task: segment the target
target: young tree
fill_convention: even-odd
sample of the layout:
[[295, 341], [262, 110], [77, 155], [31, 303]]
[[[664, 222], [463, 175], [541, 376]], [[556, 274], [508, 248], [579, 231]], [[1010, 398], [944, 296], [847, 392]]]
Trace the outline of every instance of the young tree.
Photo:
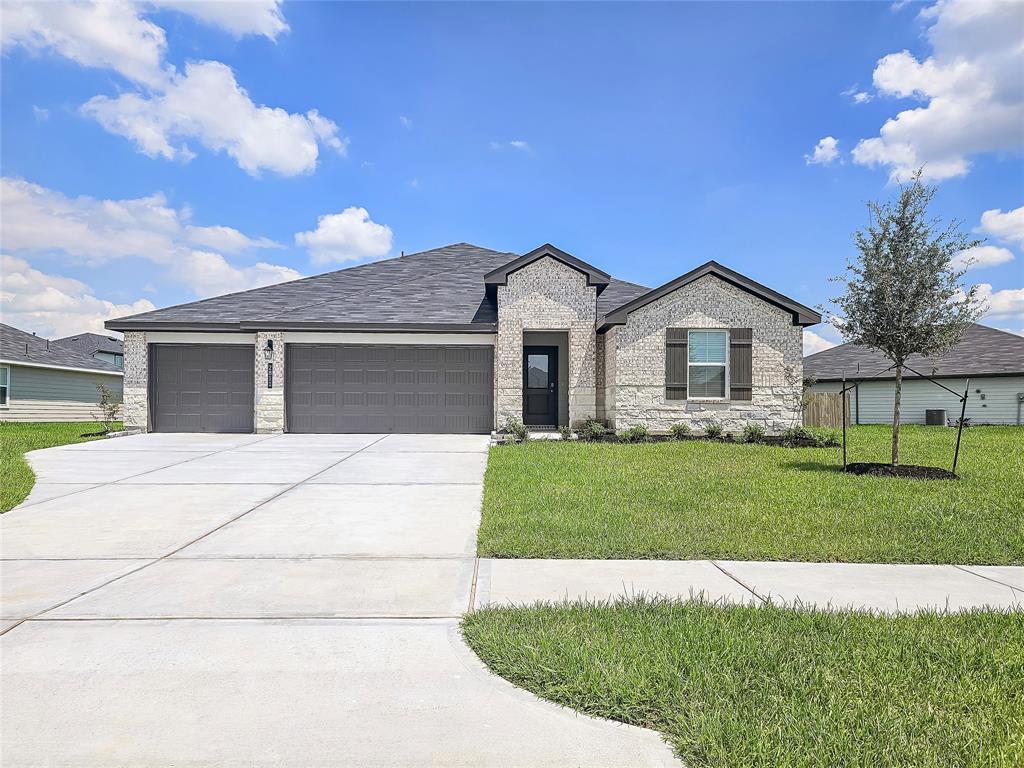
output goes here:
[[848, 262], [845, 274], [834, 279], [845, 284], [845, 294], [833, 300], [842, 316], [833, 321], [847, 341], [879, 350], [895, 366], [895, 397], [892, 430], [891, 463], [899, 464], [900, 401], [903, 372], [907, 359], [914, 354], [927, 356], [941, 353], [958, 342], [968, 327], [983, 313], [976, 286], [965, 290], [960, 283], [968, 265], [953, 261], [958, 254], [981, 243], [960, 232], [960, 223], [954, 220], [946, 224], [928, 215], [928, 209], [937, 189], [922, 183], [919, 170], [894, 201], [868, 203], [870, 218], [868, 226], [854, 234], [858, 255], [856, 261]]
[[121, 405], [111, 389], [104, 384], [101, 383], [96, 385], [99, 397], [98, 405], [100, 409], [100, 420], [104, 432], [110, 432], [115, 421], [116, 421], [120, 411]]

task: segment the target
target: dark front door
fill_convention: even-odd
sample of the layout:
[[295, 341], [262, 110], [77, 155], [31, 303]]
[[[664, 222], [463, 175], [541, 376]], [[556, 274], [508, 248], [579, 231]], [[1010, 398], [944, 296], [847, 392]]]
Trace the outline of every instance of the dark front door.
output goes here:
[[557, 427], [557, 415], [558, 393], [557, 385], [558, 373], [558, 348], [554, 346], [523, 346], [523, 423], [528, 425]]

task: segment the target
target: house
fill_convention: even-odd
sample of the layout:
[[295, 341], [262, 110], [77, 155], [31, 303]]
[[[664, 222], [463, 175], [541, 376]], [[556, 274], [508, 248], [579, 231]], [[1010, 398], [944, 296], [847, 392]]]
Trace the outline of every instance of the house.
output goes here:
[[100, 414], [98, 384], [104, 384], [112, 391], [117, 399], [121, 399], [123, 374], [119, 367], [67, 347], [0, 323], [0, 421], [58, 422], [71, 421], [95, 421]]
[[[925, 411], [929, 409], [946, 409], [948, 421], [959, 418], [961, 405], [958, 397], [916, 374], [932, 377], [960, 395], [969, 386], [966, 415], [975, 424], [1021, 424], [1024, 404], [1024, 337], [974, 323], [959, 342], [944, 354], [929, 358], [916, 355], [907, 360], [912, 371], [906, 370], [901, 388], [901, 421], [905, 423], [925, 423]], [[891, 362], [876, 350], [847, 343], [804, 358], [804, 375], [813, 381], [812, 392], [840, 392], [843, 375], [854, 388], [849, 391], [851, 420], [858, 424], [892, 423], [895, 386]]]
[[621, 280], [549, 244], [521, 256], [462, 243], [289, 282], [108, 321], [107, 328], [125, 332], [125, 423], [149, 431], [487, 433], [515, 418], [540, 429], [596, 417], [618, 430], [639, 424], [660, 431], [679, 421], [699, 426], [713, 419], [732, 431], [755, 422], [774, 432], [801, 421], [802, 328], [820, 321], [818, 313], [715, 262], [709, 262], [654, 290]]
[[103, 335], [92, 333], [84, 333], [78, 335], [57, 339], [52, 342], [75, 350], [86, 355], [111, 364], [119, 368], [123, 368], [123, 344], [122, 340], [112, 336]]

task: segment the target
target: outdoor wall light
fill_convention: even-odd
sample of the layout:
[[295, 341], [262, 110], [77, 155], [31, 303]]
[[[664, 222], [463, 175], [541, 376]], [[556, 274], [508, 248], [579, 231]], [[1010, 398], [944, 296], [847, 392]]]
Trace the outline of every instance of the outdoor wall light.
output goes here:
[[272, 357], [274, 347], [273, 346], [273, 340], [268, 338], [266, 342], [265, 351], [267, 357]]

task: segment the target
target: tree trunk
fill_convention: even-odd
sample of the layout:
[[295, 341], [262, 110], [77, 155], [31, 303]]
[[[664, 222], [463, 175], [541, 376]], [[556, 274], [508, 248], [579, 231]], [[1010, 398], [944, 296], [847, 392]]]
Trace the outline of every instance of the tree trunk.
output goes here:
[[902, 365], [897, 364], [896, 369], [894, 407], [892, 427], [891, 464], [895, 467], [899, 462], [899, 438], [902, 372]]

